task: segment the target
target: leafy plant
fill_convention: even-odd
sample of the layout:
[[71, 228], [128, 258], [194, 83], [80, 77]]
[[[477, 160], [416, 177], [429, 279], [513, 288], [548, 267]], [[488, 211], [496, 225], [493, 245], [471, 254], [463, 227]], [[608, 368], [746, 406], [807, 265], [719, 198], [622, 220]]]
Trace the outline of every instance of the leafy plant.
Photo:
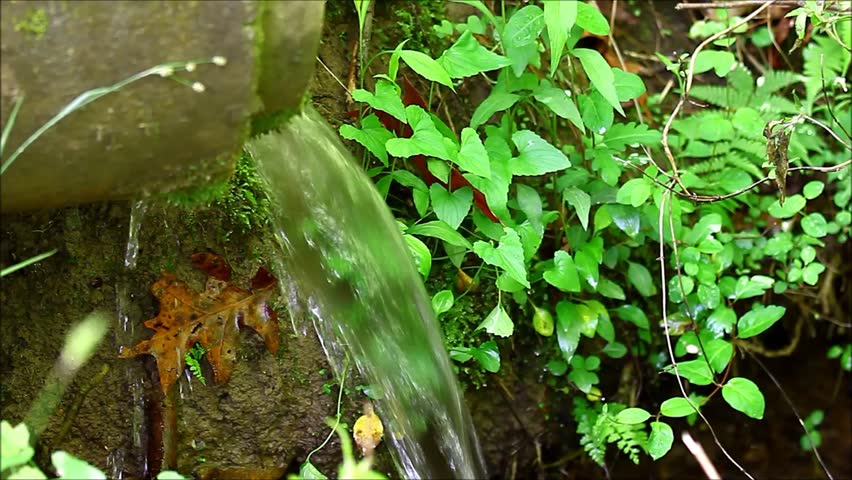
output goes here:
[[206, 385], [206, 380], [203, 374], [202, 368], [200, 363], [207, 351], [201, 343], [196, 342], [192, 347], [184, 356], [184, 360], [192, 375], [196, 377], [202, 385]]

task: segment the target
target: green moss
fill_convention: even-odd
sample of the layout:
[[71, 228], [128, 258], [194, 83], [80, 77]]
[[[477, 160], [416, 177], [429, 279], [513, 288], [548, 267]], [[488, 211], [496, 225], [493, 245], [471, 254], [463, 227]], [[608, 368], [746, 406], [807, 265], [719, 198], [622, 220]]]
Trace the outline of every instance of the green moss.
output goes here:
[[270, 207], [270, 203], [252, 158], [244, 151], [237, 162], [234, 174], [228, 184], [228, 191], [216, 200], [214, 206], [220, 208], [231, 225], [232, 229], [242, 234], [251, 232], [266, 227], [269, 222], [268, 214]]
[[36, 40], [41, 39], [47, 30], [49, 25], [49, 21], [46, 11], [42, 8], [30, 9], [24, 18], [15, 23], [14, 27], [15, 31], [29, 34], [35, 37]]

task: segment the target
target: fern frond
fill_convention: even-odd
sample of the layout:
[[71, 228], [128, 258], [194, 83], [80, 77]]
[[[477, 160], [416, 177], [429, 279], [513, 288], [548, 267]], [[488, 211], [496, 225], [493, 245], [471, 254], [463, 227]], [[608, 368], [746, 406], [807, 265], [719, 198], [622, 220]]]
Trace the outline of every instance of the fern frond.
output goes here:
[[725, 158], [721, 156], [717, 156], [694, 164], [688, 167], [689, 171], [696, 174], [706, 174], [721, 171], [725, 167], [726, 163]]
[[744, 154], [736, 151], [731, 151], [723, 157], [724, 161], [726, 165], [746, 171], [756, 179], [762, 179], [765, 175], [753, 160], [749, 159], [748, 154]]
[[757, 87], [755, 90], [755, 96], [762, 99], [786, 87], [795, 83], [804, 81], [805, 77], [794, 72], [785, 70], [769, 70], [756, 80]]
[[739, 65], [739, 66], [727, 74], [726, 78], [728, 87], [738, 92], [744, 92], [750, 97], [754, 91], [754, 79], [750, 71], [744, 65]]
[[734, 110], [740, 108], [748, 106], [751, 95], [751, 89], [740, 91], [728, 87], [713, 85], [699, 85], [693, 87], [690, 91], [690, 96], [696, 99], [721, 107]]

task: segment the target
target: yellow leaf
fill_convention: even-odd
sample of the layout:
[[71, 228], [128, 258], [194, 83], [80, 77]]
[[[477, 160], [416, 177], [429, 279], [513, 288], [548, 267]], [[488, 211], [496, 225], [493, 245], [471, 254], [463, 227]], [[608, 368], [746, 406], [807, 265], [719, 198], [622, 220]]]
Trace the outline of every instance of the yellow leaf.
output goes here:
[[363, 456], [370, 456], [382, 439], [384, 430], [381, 420], [374, 412], [372, 404], [368, 402], [364, 407], [364, 414], [358, 418], [354, 425], [353, 432], [353, 437]]

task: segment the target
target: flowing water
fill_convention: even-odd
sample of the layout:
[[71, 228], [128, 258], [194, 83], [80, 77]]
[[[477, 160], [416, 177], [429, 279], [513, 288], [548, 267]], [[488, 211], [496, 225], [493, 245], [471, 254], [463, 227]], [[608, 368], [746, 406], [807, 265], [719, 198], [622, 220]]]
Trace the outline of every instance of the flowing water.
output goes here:
[[[375, 401], [377, 411], [385, 425], [385, 435], [401, 474], [408, 478], [482, 478], [485, 469], [473, 427], [457, 386], [430, 302], [397, 225], [369, 178], [361, 171], [329, 125], [312, 108], [290, 120], [282, 130], [252, 140], [248, 146], [267, 185], [273, 205], [273, 225], [284, 254], [277, 265], [273, 265], [279, 278], [291, 278], [305, 302], [328, 358], [339, 372], [342, 357], [351, 357], [363, 377], [380, 392], [381, 398]], [[289, 297], [286, 281], [281, 292]]]

